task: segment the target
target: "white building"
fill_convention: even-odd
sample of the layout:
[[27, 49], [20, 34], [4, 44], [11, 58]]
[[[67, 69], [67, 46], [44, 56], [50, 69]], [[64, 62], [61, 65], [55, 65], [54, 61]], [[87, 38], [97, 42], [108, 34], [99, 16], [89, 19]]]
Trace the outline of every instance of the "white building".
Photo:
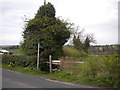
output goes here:
[[9, 54], [10, 52], [6, 50], [0, 50], [0, 54]]

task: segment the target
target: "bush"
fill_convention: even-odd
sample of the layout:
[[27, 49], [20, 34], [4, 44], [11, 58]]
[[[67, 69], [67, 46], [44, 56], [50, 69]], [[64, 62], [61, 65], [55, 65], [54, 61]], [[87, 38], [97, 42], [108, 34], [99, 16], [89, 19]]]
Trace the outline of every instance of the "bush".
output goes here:
[[99, 57], [94, 57], [90, 56], [86, 58], [85, 57], [83, 61], [87, 64], [80, 65], [82, 66], [78, 65], [80, 66], [82, 70], [81, 69], [82, 73], [84, 73], [86, 75], [94, 76], [99, 75], [103, 75], [108, 74], [118, 76], [120, 76], [120, 63], [119, 56], [117, 55], [110, 55], [112, 56], [103, 57], [105, 56]]
[[36, 67], [36, 56], [32, 56], [20, 55], [3, 55], [2, 62], [2, 63], [7, 64], [9, 65], [14, 64], [14, 66], [26, 67], [30, 66], [28, 67]]
[[106, 86], [110, 87], [119, 88], [120, 82], [120, 80], [118, 76], [111, 75], [109, 74], [105, 74], [107, 75], [96, 76], [94, 79], [95, 83], [100, 86]]
[[110, 55], [112, 56], [105, 57], [103, 61], [104, 65], [104, 71], [108, 73], [108, 74], [117, 75], [115, 76], [120, 76], [120, 56], [118, 55]]

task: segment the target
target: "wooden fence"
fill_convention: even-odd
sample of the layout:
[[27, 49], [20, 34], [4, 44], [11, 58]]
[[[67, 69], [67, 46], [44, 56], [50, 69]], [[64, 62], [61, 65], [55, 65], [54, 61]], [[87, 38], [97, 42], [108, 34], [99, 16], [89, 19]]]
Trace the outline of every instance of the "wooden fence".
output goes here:
[[[61, 57], [60, 60], [52, 60], [52, 56], [50, 54], [49, 57], [49, 62], [45, 62], [49, 64], [49, 66], [50, 70], [49, 70], [51, 74], [53, 71], [52, 64], [56, 65], [60, 65], [60, 69], [65, 68], [63, 67], [67, 67], [68, 64], [70, 67], [70, 64], [84, 64], [86, 62], [80, 61], [79, 62], [79, 58], [71, 57]], [[65, 59], [66, 59], [66, 60], [65, 61]], [[78, 61], [75, 61], [76, 60]], [[72, 65], [71, 66], [72, 68]]]

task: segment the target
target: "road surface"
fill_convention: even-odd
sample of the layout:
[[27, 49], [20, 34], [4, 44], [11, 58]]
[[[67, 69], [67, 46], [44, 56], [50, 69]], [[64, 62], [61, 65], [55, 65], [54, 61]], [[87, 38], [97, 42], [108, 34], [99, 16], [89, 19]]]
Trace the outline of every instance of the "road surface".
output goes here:
[[2, 77], [3, 75], [2, 80], [2, 88], [93, 88], [88, 86], [83, 85], [71, 84], [72, 83], [61, 82], [53, 80], [48, 79], [46, 78], [33, 76], [25, 74], [18, 72], [13, 71], [4, 69], [2, 69]]

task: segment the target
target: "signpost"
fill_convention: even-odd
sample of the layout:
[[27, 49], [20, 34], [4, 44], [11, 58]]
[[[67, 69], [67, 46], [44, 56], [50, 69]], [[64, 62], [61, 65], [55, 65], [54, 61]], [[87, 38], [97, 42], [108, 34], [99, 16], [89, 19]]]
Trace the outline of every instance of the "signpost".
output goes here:
[[52, 59], [50, 54], [49, 56], [49, 61], [50, 73], [52, 73]]
[[[37, 61], [37, 69], [39, 69], [39, 49], [42, 48], [43, 48], [38, 42], [38, 50]], [[44, 6], [46, 4], [46, 0], [44, 0]]]
[[39, 62], [40, 57], [39, 59], [40, 53], [40, 48], [43, 48], [43, 46], [41, 46], [38, 42], [38, 48], [37, 61], [37, 69], [39, 69], [39, 65], [40, 61]]
[[39, 69], [39, 50], [40, 44], [38, 42], [38, 51], [37, 62], [37, 69]]

